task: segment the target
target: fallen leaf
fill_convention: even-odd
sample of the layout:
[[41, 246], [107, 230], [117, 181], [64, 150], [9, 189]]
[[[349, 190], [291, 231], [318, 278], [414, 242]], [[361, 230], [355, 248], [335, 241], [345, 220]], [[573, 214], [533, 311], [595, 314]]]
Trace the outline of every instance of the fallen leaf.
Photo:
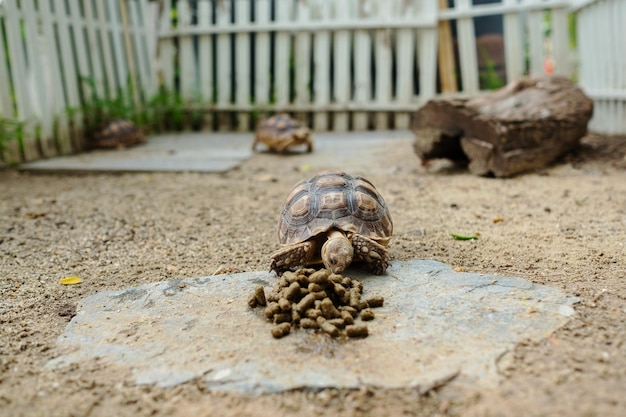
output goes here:
[[305, 173], [309, 172], [313, 170], [313, 166], [311, 164], [307, 163], [304, 164], [303, 164], [299, 167], [299, 171]]
[[449, 233], [454, 239], [459, 240], [473, 240], [478, 239], [478, 234], [472, 235], [471, 236], [455, 234], [453, 233]]
[[63, 278], [59, 279], [59, 283], [63, 284], [64, 285], [72, 285], [79, 284], [83, 281], [82, 280], [80, 277], [76, 276], [70, 276]]

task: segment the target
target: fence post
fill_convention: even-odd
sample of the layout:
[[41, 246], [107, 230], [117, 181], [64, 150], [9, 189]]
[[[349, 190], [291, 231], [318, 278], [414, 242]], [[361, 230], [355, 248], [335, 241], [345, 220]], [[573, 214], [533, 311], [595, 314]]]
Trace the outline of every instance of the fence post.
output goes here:
[[[397, 47], [396, 54], [397, 58], [396, 73], [396, 103], [407, 106], [411, 104], [413, 95], [414, 84], [413, 83], [413, 70], [415, 61], [414, 50], [415, 42], [414, 30], [410, 29], [399, 29], [396, 34], [397, 38]], [[399, 4], [394, 15], [398, 20], [410, 20], [415, 14], [415, 4], [411, 2]], [[394, 112], [394, 129], [408, 129], [410, 124], [410, 116], [408, 112]]]
[[[473, 17], [464, 17], [457, 20], [458, 42], [458, 46], [460, 58], [460, 66], [463, 91], [469, 94], [476, 94], [479, 90], [478, 66], [476, 50], [476, 41], [474, 29]], [[456, 7], [459, 10], [469, 10], [471, 6], [470, 0], [457, 0]]]
[[[210, 34], [202, 34], [199, 36], [198, 65], [200, 87], [198, 88], [200, 101], [203, 106], [211, 106], [213, 102], [214, 87], [213, 72], [214, 61], [212, 35]], [[207, 1], [202, 1], [198, 3], [198, 29], [206, 29], [210, 28], [212, 24], [213, 12], [211, 3]], [[213, 112], [205, 108], [202, 114], [202, 130], [213, 130]]]
[[[331, 96], [330, 91], [330, 32], [327, 30], [318, 30], [314, 35], [314, 96], [315, 110], [313, 124], [314, 131], [323, 131], [328, 130], [329, 126], [328, 113], [325, 108], [329, 104]], [[326, 0], [315, 0], [312, 6], [312, 16], [315, 16], [316, 21], [324, 22], [329, 19], [330, 11], [330, 3]]]
[[[217, 81], [216, 87], [217, 89], [217, 102], [218, 106], [227, 107], [231, 104], [232, 94], [233, 69], [231, 64], [232, 60], [231, 35], [228, 33], [218, 33], [216, 42], [217, 54]], [[230, 2], [225, 1], [217, 2], [216, 9], [216, 27], [231, 27], [231, 15]], [[230, 130], [232, 127], [231, 113], [227, 111], [221, 110], [218, 113], [218, 129], [222, 131]]]
[[[244, 32], [235, 34], [235, 70], [236, 90], [235, 101], [237, 105], [244, 108], [244, 111], [240, 111], [237, 116], [237, 129], [240, 131], [249, 131], [250, 127], [250, 114], [248, 109], [251, 102], [250, 75], [251, 68], [250, 55], [250, 33]], [[250, 25], [250, 4], [249, 0], [242, 0], [235, 3], [235, 22], [238, 27], [245, 28]]]
[[[417, 33], [418, 59], [417, 63], [419, 70], [419, 94], [420, 104], [424, 104], [428, 100], [432, 98], [436, 95], [437, 77], [437, 35], [439, 28], [435, 27], [431, 29], [419, 29]], [[433, 2], [418, 2], [418, 12], [430, 17], [428, 19], [437, 22], [437, 4]]]
[[[392, 66], [392, 57], [393, 43], [391, 30], [387, 28], [375, 29], [374, 40], [375, 38], [375, 65], [376, 69], [375, 88], [375, 101], [377, 105], [384, 107], [390, 103], [392, 92], [391, 88]], [[389, 113], [385, 109], [384, 111], [376, 111], [374, 119], [374, 125], [377, 130], [388, 129], [388, 121]], [[389, 20], [390, 16], [388, 0], [378, 0], [377, 7], [378, 5], [377, 15], [382, 21]]]
[[[311, 62], [310, 58], [311, 50], [311, 33], [307, 31], [301, 31], [295, 35], [295, 42], [294, 46], [295, 56], [295, 104], [298, 106], [307, 106], [310, 102], [310, 91], [311, 75], [310, 66]], [[303, 24], [310, 22], [310, 9], [307, 0], [298, 0], [297, 7], [297, 21]], [[296, 114], [298, 119], [306, 125], [309, 125], [309, 113], [301, 111]]]
[[[350, 43], [350, 32], [347, 30], [336, 30], [333, 34], [333, 40], [334, 84], [333, 89], [335, 102], [340, 108], [347, 105], [350, 100], [351, 89], [350, 68], [350, 56], [351, 52]], [[333, 131], [347, 131], [349, 128], [349, 112], [339, 110], [334, 113], [333, 126]], [[335, 2], [335, 10], [334, 20], [343, 23], [350, 20], [350, 15], [349, 4], [347, 1]]]
[[[180, 73], [180, 94], [184, 104], [191, 107], [195, 104], [196, 95], [198, 90], [196, 89], [197, 67], [194, 48], [193, 35], [189, 34], [184, 34], [179, 37], [179, 60], [178, 64]], [[192, 29], [190, 4], [188, 0], [178, 0], [176, 6], [178, 21], [178, 28], [183, 29]], [[192, 126], [190, 112], [186, 111], [182, 128], [190, 130]]]

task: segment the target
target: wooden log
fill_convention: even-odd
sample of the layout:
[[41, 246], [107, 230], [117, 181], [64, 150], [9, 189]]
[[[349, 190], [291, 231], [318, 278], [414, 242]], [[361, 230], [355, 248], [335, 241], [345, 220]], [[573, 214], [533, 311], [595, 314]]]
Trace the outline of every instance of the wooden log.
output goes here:
[[565, 153], [578, 146], [580, 140], [587, 132], [587, 125], [593, 113], [593, 102], [568, 78], [555, 76], [516, 79], [500, 90], [472, 99], [453, 99], [431, 100], [415, 114], [413, 129], [416, 136], [413, 148], [422, 161], [437, 158], [444, 158], [457, 161], [469, 159], [469, 171], [477, 175], [493, 175], [497, 177], [506, 177], [543, 167]]

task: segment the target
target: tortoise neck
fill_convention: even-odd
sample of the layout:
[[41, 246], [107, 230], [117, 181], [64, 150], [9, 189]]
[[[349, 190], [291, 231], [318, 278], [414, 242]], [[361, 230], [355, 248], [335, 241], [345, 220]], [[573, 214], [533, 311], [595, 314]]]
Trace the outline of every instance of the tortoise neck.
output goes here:
[[347, 238], [344, 233], [336, 229], [330, 229], [327, 234], [328, 240], [336, 239], [340, 238], [347, 239]]

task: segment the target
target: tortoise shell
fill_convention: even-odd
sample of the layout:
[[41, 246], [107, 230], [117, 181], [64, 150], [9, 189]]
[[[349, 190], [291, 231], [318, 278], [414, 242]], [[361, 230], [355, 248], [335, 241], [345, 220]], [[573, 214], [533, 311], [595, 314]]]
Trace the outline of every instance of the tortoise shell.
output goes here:
[[258, 125], [255, 134], [253, 145], [254, 150], [258, 143], [264, 143], [271, 151], [284, 152], [290, 148], [299, 145], [306, 144], [308, 152], [312, 152], [312, 142], [310, 130], [297, 120], [292, 118], [287, 113], [281, 113], [262, 120]]
[[101, 124], [93, 131], [88, 144], [91, 148], [107, 149], [111, 148], [126, 147], [132, 146], [144, 142], [145, 138], [141, 130], [138, 129], [133, 122], [123, 119], [114, 119]]
[[296, 184], [289, 194], [282, 209], [279, 227], [279, 242], [285, 245], [303, 242], [333, 229], [341, 230], [349, 235], [358, 234], [369, 238], [384, 246], [388, 246], [393, 230], [393, 226], [389, 211], [383, 198], [371, 182], [361, 176], [352, 176], [340, 171], [324, 171], [313, 177]]

